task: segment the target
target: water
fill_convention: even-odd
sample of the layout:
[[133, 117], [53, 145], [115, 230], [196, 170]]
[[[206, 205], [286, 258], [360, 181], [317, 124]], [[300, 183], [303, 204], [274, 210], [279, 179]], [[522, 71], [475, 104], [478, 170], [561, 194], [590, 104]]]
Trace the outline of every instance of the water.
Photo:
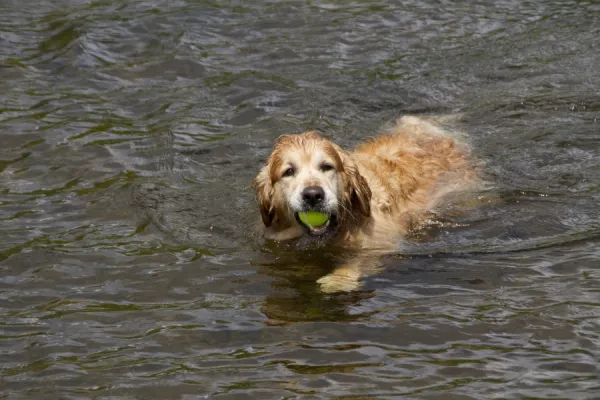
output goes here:
[[[600, 269], [600, 198], [600, 4], [590, 1], [339, 1], [319, 2], [279, 1], [6, 1], [0, 7], [0, 397], [14, 399], [223, 399], [552, 398], [600, 398]], [[459, 114], [456, 126], [468, 134], [494, 186], [475, 209], [462, 206], [443, 224], [410, 241], [405, 252], [385, 259], [386, 271], [367, 279], [358, 292], [330, 295], [320, 293], [315, 281], [332, 269], [332, 256], [263, 243], [253, 229], [258, 213], [248, 186], [279, 134], [315, 128], [348, 148], [401, 114]]]

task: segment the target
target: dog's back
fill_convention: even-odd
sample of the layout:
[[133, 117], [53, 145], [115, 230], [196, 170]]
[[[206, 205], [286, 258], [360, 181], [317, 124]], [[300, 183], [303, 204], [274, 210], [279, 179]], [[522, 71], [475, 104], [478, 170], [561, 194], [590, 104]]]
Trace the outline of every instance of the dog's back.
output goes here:
[[441, 202], [446, 195], [474, 187], [477, 182], [476, 168], [470, 157], [469, 147], [457, 136], [428, 121], [415, 117], [402, 117], [387, 135], [380, 136], [359, 146], [353, 153], [361, 174], [367, 181], [372, 193], [371, 203], [372, 221], [368, 236], [373, 236], [374, 241], [382, 241], [384, 237], [395, 240], [394, 236], [406, 233], [409, 228]]

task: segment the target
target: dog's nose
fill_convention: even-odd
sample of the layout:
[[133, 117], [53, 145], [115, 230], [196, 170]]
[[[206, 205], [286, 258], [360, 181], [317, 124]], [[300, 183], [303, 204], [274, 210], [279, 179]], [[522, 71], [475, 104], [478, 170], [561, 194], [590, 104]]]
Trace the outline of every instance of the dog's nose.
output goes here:
[[325, 197], [325, 193], [323, 189], [319, 186], [310, 186], [305, 188], [302, 192], [302, 197], [304, 202], [308, 205], [313, 207], [318, 205], [322, 203]]

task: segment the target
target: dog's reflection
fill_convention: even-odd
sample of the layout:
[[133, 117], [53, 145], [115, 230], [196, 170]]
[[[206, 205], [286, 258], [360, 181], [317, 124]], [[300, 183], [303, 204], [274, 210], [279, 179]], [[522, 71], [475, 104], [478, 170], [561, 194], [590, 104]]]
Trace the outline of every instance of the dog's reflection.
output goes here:
[[259, 258], [253, 262], [259, 266], [259, 272], [273, 278], [272, 285], [273, 293], [266, 298], [262, 307], [262, 311], [269, 319], [268, 324], [278, 325], [305, 321], [350, 321], [363, 318], [365, 314], [353, 312], [361, 301], [375, 296], [374, 290], [359, 290], [355, 288], [351, 291], [338, 291], [334, 293], [328, 293], [323, 290], [323, 285], [317, 282], [321, 277], [326, 276], [339, 265], [347, 261], [352, 255], [330, 247], [312, 246], [308, 247], [270, 242], [263, 247]]

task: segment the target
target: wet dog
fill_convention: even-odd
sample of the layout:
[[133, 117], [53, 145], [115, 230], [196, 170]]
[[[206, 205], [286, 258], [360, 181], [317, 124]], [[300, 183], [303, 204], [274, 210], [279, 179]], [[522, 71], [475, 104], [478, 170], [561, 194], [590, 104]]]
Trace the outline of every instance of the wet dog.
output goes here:
[[[405, 115], [389, 131], [361, 145], [353, 151], [347, 151], [313, 131], [279, 137], [268, 160], [253, 181], [264, 229], [265, 238], [279, 241], [295, 239], [302, 237], [360, 250], [364, 256], [394, 251], [410, 229], [423, 222], [448, 194], [474, 187], [478, 181], [476, 168], [467, 145], [455, 135], [429, 120]], [[364, 267], [365, 257], [358, 257], [319, 280], [324, 291], [351, 290], [357, 288], [359, 279], [370, 269]], [[304, 223], [299, 217], [299, 212], [316, 211], [328, 215], [326, 223], [316, 227]]]

